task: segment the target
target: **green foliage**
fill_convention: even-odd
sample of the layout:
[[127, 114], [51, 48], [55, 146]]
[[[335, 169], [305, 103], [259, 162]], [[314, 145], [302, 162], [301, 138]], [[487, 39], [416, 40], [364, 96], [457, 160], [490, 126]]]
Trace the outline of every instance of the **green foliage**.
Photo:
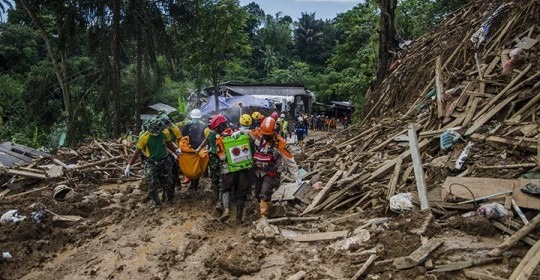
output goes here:
[[[189, 92], [225, 81], [252, 83], [302, 83], [317, 96], [317, 101], [351, 100], [361, 109], [364, 94], [373, 79], [377, 62], [379, 15], [377, 0], [366, 0], [330, 21], [317, 18], [315, 13], [306, 12], [297, 20], [280, 13], [268, 16], [255, 2], [242, 7], [237, 0], [152, 1], [128, 0], [121, 2], [120, 38], [121, 42], [121, 124], [126, 132], [135, 126], [137, 71], [137, 57], [141, 57], [142, 65], [140, 80], [142, 94], [141, 107], [160, 102], [178, 107], [180, 114], [188, 114], [187, 99]], [[67, 120], [62, 92], [44, 42], [26, 11], [17, 6], [11, 9], [7, 0], [0, 0], [0, 11], [10, 8], [8, 21], [0, 25], [0, 110], [0, 139], [13, 140], [29, 146], [49, 145], [55, 148], [66, 129], [66, 123], [71, 122], [78, 142], [91, 137], [110, 137], [113, 129], [112, 79], [114, 68], [111, 48], [113, 30], [112, 1], [81, 1], [27, 0], [39, 13], [44, 28], [50, 35], [51, 45], [58, 61], [66, 61], [67, 78], [74, 114], [71, 120]], [[437, 24], [445, 16], [468, 0], [400, 0], [396, 16], [399, 39], [415, 39]]]

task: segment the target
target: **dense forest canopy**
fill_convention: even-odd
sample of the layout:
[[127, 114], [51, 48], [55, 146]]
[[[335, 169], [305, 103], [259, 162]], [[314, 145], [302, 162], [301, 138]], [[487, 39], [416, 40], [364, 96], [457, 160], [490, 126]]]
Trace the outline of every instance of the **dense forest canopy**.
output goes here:
[[243, 7], [235, 0], [81, 0], [20, 0], [14, 1], [0, 0], [0, 12], [5, 15], [0, 26], [0, 138], [33, 146], [40, 146], [58, 142], [59, 135], [67, 130], [69, 143], [75, 143], [90, 137], [115, 137], [140, 127], [139, 116], [143, 107], [156, 102], [182, 106], [189, 92], [212, 86], [225, 81], [287, 83], [304, 83], [308, 89], [316, 93], [317, 101], [352, 100], [361, 111], [363, 95], [374, 80], [378, 56], [380, 8], [386, 3], [397, 4], [395, 11], [395, 41], [400, 42], [417, 38], [434, 26], [447, 14], [464, 4], [466, 0], [381, 0], [367, 0], [330, 20], [322, 20], [313, 12], [307, 11], [295, 19], [281, 13], [267, 14], [255, 1]]

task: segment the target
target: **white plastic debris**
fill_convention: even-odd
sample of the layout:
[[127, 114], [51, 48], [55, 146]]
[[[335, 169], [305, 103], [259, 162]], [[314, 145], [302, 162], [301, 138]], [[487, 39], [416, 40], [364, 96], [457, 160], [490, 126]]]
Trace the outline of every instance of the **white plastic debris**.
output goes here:
[[369, 241], [371, 237], [370, 233], [368, 230], [362, 229], [359, 233], [348, 238], [347, 239], [336, 242], [335, 247], [337, 249], [345, 250], [349, 250], [351, 247], [358, 246], [365, 242]]
[[12, 258], [12, 255], [8, 252], [3, 252], [2, 254], [2, 258], [6, 260], [8, 260]]
[[464, 164], [466, 159], [468, 158], [470, 150], [473, 145], [472, 141], [471, 143], [470, 141], [461, 153], [457, 160], [455, 164], [455, 169], [460, 170], [462, 170]]
[[26, 217], [27, 216], [23, 216], [18, 213], [18, 210], [9, 210], [0, 217], [0, 223], [7, 223], [11, 222], [13, 223], [17, 223], [24, 220]]
[[401, 193], [395, 195], [390, 198], [390, 209], [395, 212], [399, 213], [407, 211], [411, 211], [413, 209], [412, 200], [412, 194], [410, 193]]
[[493, 202], [491, 203], [480, 206], [477, 210], [478, 213], [484, 216], [489, 219], [501, 219], [507, 217], [509, 214], [508, 210], [502, 205], [498, 203]]

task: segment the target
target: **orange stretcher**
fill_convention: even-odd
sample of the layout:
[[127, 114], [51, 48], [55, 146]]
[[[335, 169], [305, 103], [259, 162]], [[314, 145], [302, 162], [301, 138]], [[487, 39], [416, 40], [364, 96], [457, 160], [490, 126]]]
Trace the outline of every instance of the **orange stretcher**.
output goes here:
[[182, 174], [192, 180], [200, 178], [204, 173], [208, 166], [209, 160], [209, 156], [207, 150], [203, 148], [197, 153], [194, 148], [189, 145], [189, 136], [185, 136], [179, 140], [179, 147], [182, 153], [178, 156], [178, 163]]

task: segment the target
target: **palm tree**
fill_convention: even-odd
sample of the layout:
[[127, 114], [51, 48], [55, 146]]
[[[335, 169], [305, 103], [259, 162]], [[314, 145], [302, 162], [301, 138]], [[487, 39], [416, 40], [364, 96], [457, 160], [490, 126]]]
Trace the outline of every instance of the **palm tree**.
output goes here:
[[322, 29], [322, 21], [316, 19], [315, 13], [302, 13], [301, 17], [298, 21], [298, 27], [296, 31], [297, 39], [298, 43], [300, 43], [306, 46], [311, 44], [315, 39], [319, 37], [323, 34]]
[[273, 69], [278, 66], [278, 59], [276, 54], [272, 46], [266, 45], [264, 49], [265, 50], [259, 50], [263, 53], [264, 61], [264, 69], [266, 73], [267, 77], [272, 70]]

